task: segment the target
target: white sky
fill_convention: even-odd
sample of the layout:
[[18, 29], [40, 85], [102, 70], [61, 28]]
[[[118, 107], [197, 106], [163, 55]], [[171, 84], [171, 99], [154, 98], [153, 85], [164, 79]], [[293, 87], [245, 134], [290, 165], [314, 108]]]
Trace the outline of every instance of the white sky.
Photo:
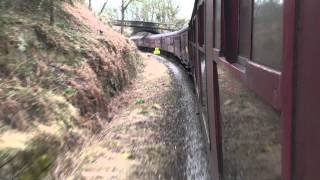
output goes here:
[[[174, 0], [179, 6], [180, 7], [180, 11], [179, 16], [184, 18], [186, 19], [190, 19], [192, 12], [194, 4], [194, 0]], [[109, 0], [108, 5], [109, 9], [110, 7], [120, 9], [121, 4], [121, 0]], [[103, 4], [106, 0], [92, 0], [92, 5], [94, 9], [100, 10]], [[158, 0], [160, 1], [162, 0]]]

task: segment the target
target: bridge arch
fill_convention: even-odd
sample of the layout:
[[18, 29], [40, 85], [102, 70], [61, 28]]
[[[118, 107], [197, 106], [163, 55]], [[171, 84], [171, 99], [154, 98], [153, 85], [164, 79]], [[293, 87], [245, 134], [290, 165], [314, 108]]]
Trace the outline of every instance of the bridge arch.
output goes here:
[[131, 32], [131, 36], [135, 35], [141, 32], [145, 32], [153, 34], [158, 34], [162, 33], [154, 29], [142, 28], [134, 28], [132, 34]]
[[169, 27], [169, 24], [163, 24], [151, 22], [137, 21], [133, 21], [123, 20], [125, 21], [117, 20], [113, 20], [109, 22], [114, 26], [116, 26], [130, 28], [132, 29], [132, 31], [131, 35], [134, 35], [140, 32], [148, 32], [154, 34], [159, 34], [165, 32], [170, 32], [175, 31]]

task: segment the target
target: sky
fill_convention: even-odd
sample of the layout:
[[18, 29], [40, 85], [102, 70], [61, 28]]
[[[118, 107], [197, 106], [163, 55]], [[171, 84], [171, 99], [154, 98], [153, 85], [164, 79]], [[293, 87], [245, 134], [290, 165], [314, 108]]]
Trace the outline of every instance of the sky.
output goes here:
[[[180, 8], [179, 17], [187, 19], [190, 19], [192, 12], [194, 4], [194, 0], [174, 0], [179, 6]], [[108, 6], [110, 9], [110, 7], [119, 9], [121, 5], [121, 0], [109, 0], [108, 2]], [[103, 4], [106, 0], [92, 0], [92, 4], [93, 8], [98, 10], [101, 9], [101, 8]], [[158, 0], [160, 1], [162, 0]]]

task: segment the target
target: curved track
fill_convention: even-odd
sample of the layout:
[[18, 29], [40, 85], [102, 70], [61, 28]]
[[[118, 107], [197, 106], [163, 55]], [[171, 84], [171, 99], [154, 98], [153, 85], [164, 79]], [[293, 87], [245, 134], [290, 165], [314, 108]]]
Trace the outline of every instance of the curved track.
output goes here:
[[168, 67], [170, 71], [174, 81], [174, 85], [177, 90], [179, 99], [179, 103], [182, 117], [181, 118], [183, 123], [182, 125], [185, 131], [183, 143], [183, 152], [181, 153], [185, 155], [185, 177], [188, 179], [207, 180], [211, 179], [209, 173], [209, 169], [208, 154], [205, 141], [203, 130], [201, 123], [200, 111], [198, 107], [198, 103], [194, 89], [194, 85], [191, 78], [181, 65], [174, 63], [172, 59], [159, 56], [151, 55], [158, 59]]

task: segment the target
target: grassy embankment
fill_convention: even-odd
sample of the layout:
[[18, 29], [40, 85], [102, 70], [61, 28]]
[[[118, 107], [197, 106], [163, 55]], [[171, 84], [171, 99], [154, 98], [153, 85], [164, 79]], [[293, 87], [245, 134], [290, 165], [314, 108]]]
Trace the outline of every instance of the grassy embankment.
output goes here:
[[87, 138], [100, 131], [104, 123], [112, 119], [108, 106], [111, 99], [116, 95], [136, 76], [138, 67], [141, 65], [140, 56], [134, 45], [126, 39], [106, 26], [85, 7], [78, 3], [73, 6], [69, 4], [58, 1], [55, 12], [56, 16], [54, 27], [49, 25], [49, 18], [46, 0], [39, 4], [40, 1], [28, 0], [16, 0], [12, 1], [6, 0], [0, 5], [0, 177], [6, 178], [35, 179], [41, 177], [54, 177], [53, 167], [58, 167], [60, 161], [66, 161], [62, 165], [68, 166], [67, 159], [59, 160], [61, 154], [65, 154], [69, 151], [76, 151]]

